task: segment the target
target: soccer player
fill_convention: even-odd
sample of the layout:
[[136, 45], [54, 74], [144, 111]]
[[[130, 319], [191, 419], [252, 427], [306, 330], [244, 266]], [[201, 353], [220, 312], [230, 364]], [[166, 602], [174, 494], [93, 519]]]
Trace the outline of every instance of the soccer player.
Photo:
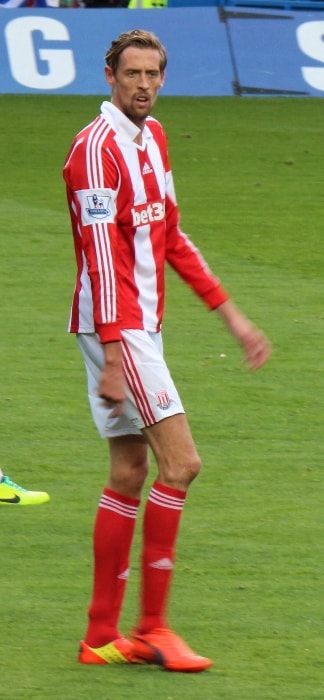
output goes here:
[[24, 488], [12, 481], [9, 477], [4, 475], [0, 468], [0, 505], [39, 505], [48, 502], [50, 499], [49, 495], [45, 492], [37, 491], [31, 491]]
[[[166, 51], [156, 36], [144, 30], [133, 30], [121, 34], [107, 51], [105, 73], [111, 92], [111, 101], [104, 101], [99, 115], [75, 137], [66, 159], [64, 171], [77, 263], [77, 276], [68, 330], [76, 335], [86, 368], [89, 400], [94, 421], [101, 436], [108, 438], [110, 457], [108, 482], [100, 498], [94, 529], [94, 575], [92, 599], [88, 612], [88, 627], [80, 646], [79, 662], [92, 664], [142, 662], [154, 663], [172, 671], [199, 672], [211, 666], [212, 661], [194, 652], [170, 627], [168, 621], [168, 599], [174, 565], [177, 534], [188, 487], [200, 471], [200, 461], [180, 398], [163, 357], [161, 327], [164, 305], [164, 269], [166, 261], [211, 309], [215, 310], [243, 349], [246, 363], [253, 370], [260, 368], [269, 357], [269, 344], [265, 336], [238, 309], [195, 247], [181, 230], [164, 129], [150, 114], [163, 82], [167, 60]], [[142, 490], [149, 470], [148, 449], [153, 451], [157, 464], [157, 474], [145, 504], [141, 561], [141, 584], [140, 607], [135, 627], [126, 638], [120, 633], [118, 624], [129, 570], [129, 556]], [[95, 195], [103, 201], [100, 209], [94, 206]]]

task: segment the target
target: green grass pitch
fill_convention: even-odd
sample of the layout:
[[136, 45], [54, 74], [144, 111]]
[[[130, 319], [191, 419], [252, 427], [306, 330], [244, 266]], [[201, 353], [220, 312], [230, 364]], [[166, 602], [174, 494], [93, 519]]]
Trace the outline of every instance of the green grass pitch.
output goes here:
[[[191, 487], [180, 533], [170, 615], [171, 624], [198, 651], [215, 659], [211, 671], [195, 675], [170, 674], [155, 667], [82, 667], [76, 663], [78, 641], [84, 632], [92, 578], [91, 538], [94, 516], [107, 469], [107, 449], [95, 431], [88, 408], [83, 365], [73, 337], [66, 332], [75, 272], [74, 256], [61, 169], [74, 133], [97, 114], [101, 97], [0, 96], [1, 122], [0, 219], [1, 329], [1, 467], [16, 481], [31, 488], [49, 490], [52, 502], [45, 506], [23, 509], [1, 508], [1, 602], [0, 679], [2, 700], [223, 700], [323, 700], [323, 425], [324, 367], [323, 363], [324, 297], [323, 177], [324, 147], [321, 99], [160, 98], [154, 112], [167, 129], [183, 229], [190, 234], [239, 306], [267, 332], [273, 344], [272, 360], [260, 373], [250, 374], [241, 364], [241, 353], [215, 316], [169, 271], [164, 333], [166, 355], [181, 394], [203, 462], [202, 474]], [[138, 592], [140, 520], [134, 544], [131, 575], [121, 622], [123, 632], [134, 623]], [[156, 473], [152, 462], [150, 484]]]

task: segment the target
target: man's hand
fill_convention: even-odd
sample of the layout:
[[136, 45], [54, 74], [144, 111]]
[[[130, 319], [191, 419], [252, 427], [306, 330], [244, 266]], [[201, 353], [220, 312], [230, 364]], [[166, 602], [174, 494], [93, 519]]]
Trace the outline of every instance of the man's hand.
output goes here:
[[125, 380], [122, 363], [122, 355], [120, 342], [112, 342], [103, 344], [105, 356], [105, 365], [101, 375], [98, 391], [100, 397], [105, 400], [108, 406], [113, 409], [111, 415], [114, 416], [122, 415], [123, 411], [123, 404], [125, 400]]
[[270, 344], [262, 331], [250, 324], [250, 327], [241, 338], [237, 338], [242, 346], [243, 346], [245, 353], [243, 362], [246, 363], [250, 370], [256, 370], [262, 367], [269, 358], [270, 354]]
[[217, 308], [217, 312], [222, 318], [228, 329], [238, 342], [244, 348], [244, 361], [251, 370], [256, 370], [262, 367], [269, 358], [271, 353], [271, 346], [268, 340], [261, 330], [260, 330], [243, 315], [229, 299]]

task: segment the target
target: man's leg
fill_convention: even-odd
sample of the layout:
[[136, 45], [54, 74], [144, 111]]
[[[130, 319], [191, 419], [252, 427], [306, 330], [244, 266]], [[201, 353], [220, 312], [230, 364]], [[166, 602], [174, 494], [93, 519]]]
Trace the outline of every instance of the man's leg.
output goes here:
[[142, 609], [139, 628], [142, 633], [156, 627], [167, 627], [166, 614], [167, 601], [175, 558], [175, 546], [182, 512], [189, 484], [200, 470], [200, 462], [185, 414], [178, 414], [159, 422], [144, 431], [156, 459], [158, 468], [158, 476], [150, 492], [144, 515], [143, 530], [143, 538], [144, 546], [142, 560], [143, 575], [142, 588]]
[[116, 437], [109, 440], [111, 468], [107, 486], [103, 491], [98, 508], [94, 531], [94, 578], [92, 599], [89, 609], [89, 622], [84, 641], [81, 645], [79, 660], [84, 663], [113, 663], [131, 660], [131, 644], [119, 634], [118, 623], [129, 571], [129, 557], [141, 492], [148, 470], [147, 444], [143, 436], [135, 436]]
[[175, 551], [178, 529], [188, 487], [200, 470], [200, 462], [185, 414], [177, 414], [159, 422], [143, 431], [155, 456], [158, 467], [158, 476], [150, 492], [144, 515], [143, 530], [141, 609], [136, 629], [133, 634], [134, 649], [139, 658], [160, 664], [169, 670], [180, 671], [201, 671], [211, 666], [211, 661], [194, 653], [180, 638], [169, 629], [167, 618], [167, 604], [175, 558]]

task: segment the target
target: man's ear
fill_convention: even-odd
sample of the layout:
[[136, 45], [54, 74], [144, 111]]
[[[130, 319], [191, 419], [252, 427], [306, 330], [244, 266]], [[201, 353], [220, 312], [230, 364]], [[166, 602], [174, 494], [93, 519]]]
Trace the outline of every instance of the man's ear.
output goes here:
[[160, 88], [162, 88], [164, 84], [165, 80], [166, 71], [163, 71], [161, 74], [161, 81]]
[[105, 66], [105, 75], [107, 83], [112, 87], [113, 85], [114, 79], [111, 67], [107, 66]]

